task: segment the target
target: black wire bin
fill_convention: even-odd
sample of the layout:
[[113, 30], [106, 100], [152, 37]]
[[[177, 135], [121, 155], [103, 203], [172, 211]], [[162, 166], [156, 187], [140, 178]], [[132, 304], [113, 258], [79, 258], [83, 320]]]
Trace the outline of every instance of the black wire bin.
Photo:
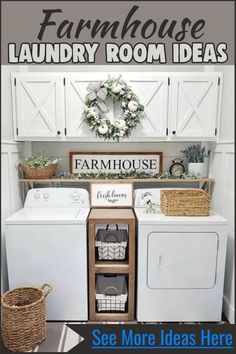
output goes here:
[[126, 277], [123, 275], [112, 275], [101, 275], [97, 276], [96, 283], [96, 293], [97, 311], [115, 311], [124, 312], [126, 309], [126, 304], [128, 296]]

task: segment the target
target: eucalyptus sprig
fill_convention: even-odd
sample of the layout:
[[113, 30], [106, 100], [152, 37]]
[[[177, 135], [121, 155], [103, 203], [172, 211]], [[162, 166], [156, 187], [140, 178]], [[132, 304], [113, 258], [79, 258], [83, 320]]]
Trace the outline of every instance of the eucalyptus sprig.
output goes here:
[[126, 172], [122, 172], [122, 171], [118, 173], [100, 172], [95, 173], [93, 172], [89, 173], [85, 173], [69, 174], [67, 178], [70, 179], [95, 179], [93, 180], [100, 179], [108, 180], [113, 179], [148, 179], [152, 178], [159, 179], [189, 179], [193, 180], [201, 178], [199, 177], [201, 176], [188, 173], [184, 173], [181, 177], [177, 177], [172, 175], [168, 172], [165, 172], [161, 174], [154, 174], [142, 171], [130, 170], [132, 171]]
[[75, 178], [84, 179], [132, 179], [158, 178], [159, 174], [153, 174], [142, 171], [140, 171], [132, 170], [128, 172], [123, 172], [121, 171], [117, 173], [105, 172], [99, 172], [95, 173], [93, 172], [89, 173], [85, 173], [75, 174], [74, 176]]

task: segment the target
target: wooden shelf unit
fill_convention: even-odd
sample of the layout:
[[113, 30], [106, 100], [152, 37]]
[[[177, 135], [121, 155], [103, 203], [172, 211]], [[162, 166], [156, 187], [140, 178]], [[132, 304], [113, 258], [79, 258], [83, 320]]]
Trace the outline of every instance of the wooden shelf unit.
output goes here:
[[145, 185], [150, 184], [160, 185], [165, 184], [176, 185], [174, 184], [187, 185], [196, 185], [197, 183], [199, 189], [206, 189], [207, 193], [211, 193], [211, 187], [214, 182], [213, 178], [186, 179], [173, 179], [167, 178], [159, 179], [155, 178], [133, 179], [130, 178], [126, 179], [80, 179], [58, 178], [54, 178], [52, 179], [19, 179], [19, 181], [23, 186], [23, 194], [24, 199], [29, 189], [34, 188], [34, 184], [46, 184], [52, 187], [61, 187], [62, 184], [68, 184], [72, 187], [80, 184], [85, 185], [85, 184], [89, 185], [92, 183], [131, 183], [134, 185], [141, 184]]
[[100, 183], [112, 182], [117, 183], [205, 183], [214, 182], [213, 178], [184, 179], [178, 178], [160, 178], [162, 179], [154, 178], [132, 179], [131, 178], [123, 179], [89, 179], [63, 178], [41, 179], [21, 179], [23, 178], [19, 179], [20, 183], [30, 183], [28, 184], [35, 183], [72, 183], [70, 184], [79, 183], [95, 183], [93, 182]]
[[[96, 321], [129, 321], [134, 320], [135, 298], [135, 217], [132, 209], [91, 209], [91, 210], [88, 220], [88, 237], [89, 259], [89, 319]], [[124, 274], [128, 276], [128, 312], [121, 313], [111, 312], [97, 312], [96, 307], [95, 288], [96, 274], [107, 274], [105, 273]], [[128, 225], [128, 260], [120, 261], [97, 261], [95, 255], [95, 248], [96, 226], [103, 224], [117, 224]]]

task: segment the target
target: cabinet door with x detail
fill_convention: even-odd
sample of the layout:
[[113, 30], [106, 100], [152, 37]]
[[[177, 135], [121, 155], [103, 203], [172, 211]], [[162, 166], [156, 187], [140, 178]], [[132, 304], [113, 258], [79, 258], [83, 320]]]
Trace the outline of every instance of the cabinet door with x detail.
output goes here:
[[179, 74], [171, 76], [171, 98], [170, 107], [171, 117], [170, 136], [178, 138], [212, 138], [216, 137], [218, 124], [217, 119], [219, 112], [219, 103], [221, 79], [217, 73], [197, 73], [189, 74]]
[[17, 138], [61, 138], [64, 131], [64, 125], [63, 121], [64, 117], [63, 80], [59, 75], [42, 75], [44, 74], [36, 75], [22, 74], [14, 77], [14, 85], [13, 85], [15, 97], [15, 121]]

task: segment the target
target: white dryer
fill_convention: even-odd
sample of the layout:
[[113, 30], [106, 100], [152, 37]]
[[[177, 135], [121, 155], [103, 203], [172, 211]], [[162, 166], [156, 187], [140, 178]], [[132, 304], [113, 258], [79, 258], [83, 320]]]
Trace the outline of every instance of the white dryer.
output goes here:
[[47, 299], [47, 320], [88, 320], [87, 263], [87, 218], [90, 210], [88, 193], [85, 189], [75, 188], [42, 188], [30, 190], [27, 195], [24, 207], [6, 220], [6, 245], [9, 285], [10, 289], [22, 286], [39, 286], [49, 282], [53, 287], [53, 291]]
[[138, 244], [137, 300], [137, 320], [141, 322], [176, 322], [186, 322], [199, 321], [216, 322], [221, 321], [225, 264], [227, 232], [227, 220], [211, 211], [210, 216], [196, 217], [165, 216], [159, 211], [155, 214], [148, 214], [144, 205], [144, 201], [147, 195], [157, 203], [160, 199], [160, 189], [140, 189], [135, 192], [135, 212], [137, 220]]

